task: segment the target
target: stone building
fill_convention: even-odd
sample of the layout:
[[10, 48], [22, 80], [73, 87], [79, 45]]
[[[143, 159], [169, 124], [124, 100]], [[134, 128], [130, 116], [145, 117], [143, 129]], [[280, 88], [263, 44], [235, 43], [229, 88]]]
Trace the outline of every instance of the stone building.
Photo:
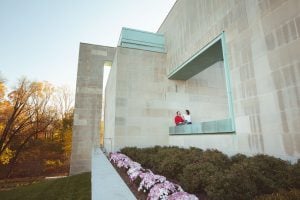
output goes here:
[[[99, 146], [99, 129], [102, 106], [102, 84], [104, 63], [111, 61], [112, 65], [106, 88], [105, 101], [105, 125], [104, 146], [107, 151], [115, 151], [126, 146], [144, 147], [158, 145], [173, 145], [186, 147], [215, 148], [228, 154], [243, 153], [249, 155], [263, 153], [290, 160], [296, 160], [300, 155], [300, 7], [300, 0], [178, 0], [156, 33], [152, 33], [126, 28], [122, 29], [117, 48], [88, 44], [80, 44], [74, 121], [73, 146], [71, 162], [71, 174], [90, 170], [90, 162], [91, 152], [94, 146]], [[189, 108], [194, 124], [174, 128], [174, 117], [177, 110], [182, 111]]]

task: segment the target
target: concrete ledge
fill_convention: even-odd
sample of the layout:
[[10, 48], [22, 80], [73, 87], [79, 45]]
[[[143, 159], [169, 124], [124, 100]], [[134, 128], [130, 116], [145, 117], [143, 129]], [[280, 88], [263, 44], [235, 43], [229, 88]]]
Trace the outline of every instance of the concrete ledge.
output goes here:
[[188, 125], [182, 125], [169, 127], [169, 135], [182, 135], [201, 134], [231, 134], [235, 132], [235, 131], [232, 126], [232, 120], [230, 119], [225, 119], [221, 120], [211, 121], [205, 122], [201, 122]]
[[92, 200], [135, 200], [135, 197], [127, 186], [117, 172], [113, 167], [107, 158], [99, 148], [94, 150], [92, 157]]

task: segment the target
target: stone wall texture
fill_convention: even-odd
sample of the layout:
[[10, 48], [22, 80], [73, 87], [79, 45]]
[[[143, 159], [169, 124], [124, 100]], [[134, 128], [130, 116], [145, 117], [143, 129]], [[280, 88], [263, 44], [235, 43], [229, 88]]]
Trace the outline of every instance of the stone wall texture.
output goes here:
[[228, 111], [223, 62], [219, 62], [186, 81], [172, 81], [167, 78], [165, 63], [167, 54], [135, 49], [117, 47], [116, 53], [111, 71], [106, 88], [105, 102], [105, 134], [104, 145], [107, 151], [116, 151], [123, 147], [130, 146], [148, 147], [158, 145], [169, 145], [169, 126], [174, 126], [174, 117], [177, 110], [182, 112], [186, 109], [190, 109], [193, 114], [193, 121], [205, 121], [228, 118]]
[[77, 77], [75, 102], [74, 117], [72, 143], [72, 148], [70, 170], [70, 174], [76, 174], [84, 172], [91, 171], [91, 161], [92, 151], [94, 147], [100, 147], [100, 125], [102, 104], [103, 71], [105, 61], [112, 61], [115, 53], [115, 48], [101, 46], [81, 43], [80, 46]]
[[170, 136], [170, 145], [197, 146], [204, 148], [217, 148], [229, 153], [241, 152], [246, 154], [265, 153], [288, 159], [294, 159], [299, 158], [300, 152], [300, 56], [300, 0], [253, 0], [178, 0], [161, 26], [158, 32], [165, 35], [167, 46], [166, 65], [167, 71], [170, 71], [185, 61], [192, 55], [224, 31], [226, 38], [226, 45], [231, 78], [236, 128], [236, 136], [195, 136], [191, 137], [175, 136]]
[[[230, 155], [237, 153], [243, 153], [250, 155], [261, 153], [272, 155], [285, 159], [296, 160], [300, 155], [300, 27], [300, 0], [178, 0], [173, 7], [157, 32], [165, 35], [166, 44], [166, 53], [161, 53], [122, 47], [111, 48], [95, 45], [81, 44], [79, 58], [74, 123], [73, 147], [71, 162], [71, 174], [90, 170], [91, 149], [99, 144], [99, 128], [101, 108], [103, 65], [105, 61], [113, 61], [112, 67], [106, 88], [104, 148], [108, 151], [115, 151], [126, 146], [144, 147], [158, 145], [176, 145], [186, 147], [194, 146], [205, 149], [210, 148], [216, 148]], [[235, 133], [227, 134], [169, 135], [168, 128], [174, 125], [173, 119], [177, 110], [183, 111], [189, 108], [194, 123], [205, 121], [228, 118], [228, 104], [223, 62], [216, 63], [200, 73], [185, 81], [168, 79], [168, 74], [223, 33], [225, 34], [225, 45], [231, 83], [232, 96], [234, 109]]]

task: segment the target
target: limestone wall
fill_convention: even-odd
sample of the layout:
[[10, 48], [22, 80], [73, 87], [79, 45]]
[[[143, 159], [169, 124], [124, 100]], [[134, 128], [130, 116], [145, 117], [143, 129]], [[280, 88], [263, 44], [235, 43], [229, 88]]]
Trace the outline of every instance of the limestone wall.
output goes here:
[[186, 81], [172, 81], [167, 78], [165, 64], [166, 58], [166, 54], [134, 49], [118, 47], [116, 53], [106, 89], [105, 130], [105, 138], [112, 138], [113, 148], [111, 148], [110, 139], [105, 139], [105, 149], [115, 151], [126, 146], [131, 146], [144, 147], [158, 145], [169, 145], [169, 126], [174, 126], [174, 118], [176, 111], [188, 109], [192, 112], [192, 119], [195, 121], [205, 121], [228, 118], [227, 98], [226, 93], [224, 71], [222, 66], [222, 62], [217, 63], [208, 69]]
[[[193, 122], [195, 123], [205, 121], [210, 121], [224, 119], [229, 118], [229, 113], [227, 97], [226, 88], [225, 76], [224, 71], [223, 62], [219, 62], [214, 64], [200, 73], [196, 75], [189, 79], [183, 84], [184, 88], [182, 95], [186, 97], [186, 100], [183, 105], [186, 108], [190, 110]], [[170, 80], [170, 83], [174, 82]], [[176, 101], [176, 99], [173, 100]]]
[[100, 124], [102, 105], [103, 68], [105, 61], [112, 61], [114, 56], [115, 50], [114, 48], [82, 43], [80, 45], [78, 65], [75, 102], [73, 131], [72, 142], [72, 149], [70, 169], [70, 174], [76, 174], [92, 170], [91, 169], [91, 157], [93, 148], [100, 146]]
[[118, 66], [117, 63], [118, 62], [116, 58], [118, 57], [116, 52], [114, 61], [113, 61], [112, 65], [106, 85], [105, 94], [105, 99], [104, 120], [104, 146], [107, 152], [112, 152], [113, 150], [115, 139], [115, 123], [116, 103], [116, 99], [117, 69]]
[[[127, 48], [118, 47], [112, 70], [107, 87], [106, 115], [111, 116], [105, 118], [105, 138], [112, 133], [114, 146], [113, 150], [117, 150], [126, 146], [136, 146], [143, 147], [157, 145], [167, 145], [168, 143], [168, 118], [169, 113], [166, 107], [165, 96], [165, 88], [166, 84], [165, 71], [163, 66], [165, 54]], [[109, 93], [113, 92], [113, 85], [115, 85], [115, 100], [108, 100], [114, 97], [108, 97]], [[112, 121], [114, 121], [114, 131], [111, 127], [107, 130], [108, 126], [112, 126]], [[107, 150], [110, 147], [106, 146]]]
[[[296, 0], [238, 0], [178, 0], [158, 31], [165, 36], [167, 53], [160, 53], [121, 47], [117, 47], [106, 90], [105, 125], [105, 135], [104, 146], [109, 151], [115, 151], [126, 146], [135, 146], [142, 147], [158, 145], [164, 145], [195, 146], [203, 148], [217, 148], [229, 154], [233, 154], [239, 152], [249, 154], [264, 153], [292, 160], [300, 157], [300, 60], [299, 56], [300, 48], [300, 1]], [[84, 164], [89, 159], [90, 153], [88, 149], [98, 141], [99, 123], [101, 111], [101, 101], [98, 88], [103, 83], [95, 77], [102, 76], [102, 71], [93, 71], [93, 66], [102, 65], [105, 59], [112, 60], [114, 50], [109, 48], [106, 57], [102, 51], [104, 47], [93, 45], [84, 45], [80, 51], [75, 112], [73, 149], [71, 162], [79, 164], [71, 166], [71, 171], [87, 170], [89, 167]], [[236, 134], [227, 134], [176, 136], [169, 136], [168, 127], [174, 125], [174, 116], [177, 110], [183, 111], [187, 109], [191, 110], [193, 122], [214, 120], [226, 118], [228, 114], [227, 98], [223, 62], [218, 62], [186, 81], [170, 80], [166, 77], [172, 70], [179, 66], [219, 35], [224, 31], [225, 35], [225, 46], [229, 68], [234, 109], [234, 118], [236, 126]], [[80, 80], [89, 80], [88, 76], [92, 79], [91, 84], [100, 84], [95, 87], [81, 89]]]
[[[300, 0], [258, 0], [254, 1], [242, 0], [178, 0], [158, 31], [165, 35], [167, 52], [166, 63], [167, 74], [173, 69], [181, 64], [215, 38], [223, 31], [225, 31], [227, 52], [231, 78], [236, 128], [236, 135], [227, 136], [221, 135], [191, 136], [170, 136], [170, 145], [178, 144], [185, 146], [198, 146], [204, 148], [211, 148], [215, 147], [226, 152], [240, 152], [248, 154], [263, 153], [274, 155], [287, 159], [295, 159], [300, 156], [300, 59], [299, 55], [300, 49]], [[174, 81], [180, 87], [184, 87], [186, 82]]]

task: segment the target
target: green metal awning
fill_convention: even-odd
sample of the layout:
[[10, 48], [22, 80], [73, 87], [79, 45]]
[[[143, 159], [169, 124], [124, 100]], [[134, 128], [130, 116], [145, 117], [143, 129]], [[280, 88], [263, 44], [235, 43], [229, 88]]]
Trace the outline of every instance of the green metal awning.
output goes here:
[[185, 62], [173, 70], [168, 76], [169, 79], [176, 80], [186, 80], [197, 74], [217, 62], [223, 60], [222, 43], [220, 38], [219, 40], [215, 42], [211, 45], [206, 46], [199, 51], [189, 59]]

